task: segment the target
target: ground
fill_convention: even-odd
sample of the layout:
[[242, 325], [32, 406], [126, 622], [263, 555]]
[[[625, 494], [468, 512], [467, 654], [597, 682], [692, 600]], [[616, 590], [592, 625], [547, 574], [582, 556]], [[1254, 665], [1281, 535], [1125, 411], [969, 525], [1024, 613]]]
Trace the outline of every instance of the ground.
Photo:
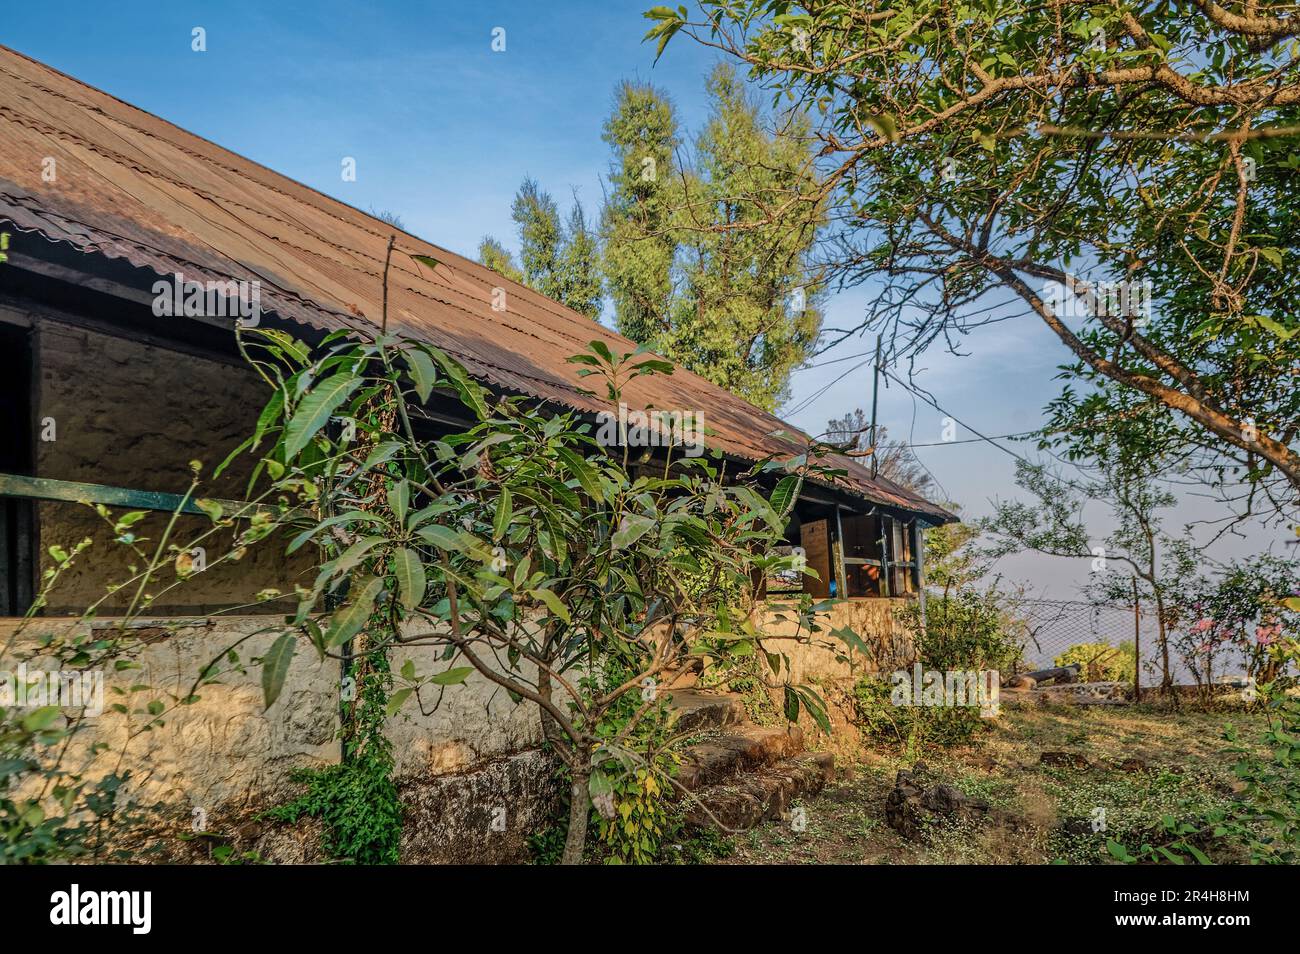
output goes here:
[[[1242, 738], [1256, 738], [1264, 718], [1240, 712], [1171, 712], [1149, 707], [1057, 706], [1008, 709], [975, 744], [912, 753], [875, 746], [854, 763], [842, 765], [838, 781], [804, 804], [805, 831], [800, 832], [798, 812], [732, 838], [733, 851], [717, 863], [899, 864], [1100, 862], [1108, 860], [1107, 838], [1138, 843], [1158, 825], [1162, 814], [1181, 816], [1221, 804], [1233, 793], [1235, 757], [1224, 754], [1223, 727], [1231, 719], [1242, 731]], [[951, 784], [990, 805], [991, 812], [979, 821], [935, 826], [919, 839], [905, 840], [886, 824], [884, 806], [899, 768], [910, 768], [922, 760], [926, 778]], [[1105, 832], [1093, 832], [1093, 821], [1104, 817]]]

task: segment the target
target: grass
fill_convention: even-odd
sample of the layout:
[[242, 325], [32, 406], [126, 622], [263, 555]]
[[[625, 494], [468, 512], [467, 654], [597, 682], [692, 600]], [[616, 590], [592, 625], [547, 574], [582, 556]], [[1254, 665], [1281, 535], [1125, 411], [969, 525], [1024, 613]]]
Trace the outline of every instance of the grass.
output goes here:
[[[873, 749], [856, 764], [841, 767], [841, 780], [804, 804], [807, 829], [797, 832], [789, 821], [771, 822], [734, 839], [736, 851], [714, 863], [949, 864], [1105, 863], [1107, 838], [1135, 843], [1156, 830], [1163, 815], [1182, 817], [1223, 804], [1233, 791], [1235, 758], [1224, 754], [1223, 727], [1230, 720], [1243, 729], [1243, 737], [1255, 736], [1264, 717], [1240, 712], [1170, 711], [1144, 707], [1063, 706], [1042, 708], [1004, 708], [1004, 713], [976, 743], [946, 749], [930, 748], [920, 754], [932, 775], [993, 807], [993, 821], [943, 822], [930, 827], [921, 839], [905, 840], [885, 824], [883, 806], [899, 769], [912, 766], [897, 749]], [[1041, 753], [1053, 751], [1082, 755], [1089, 763], [1087, 768], [1042, 764]]]

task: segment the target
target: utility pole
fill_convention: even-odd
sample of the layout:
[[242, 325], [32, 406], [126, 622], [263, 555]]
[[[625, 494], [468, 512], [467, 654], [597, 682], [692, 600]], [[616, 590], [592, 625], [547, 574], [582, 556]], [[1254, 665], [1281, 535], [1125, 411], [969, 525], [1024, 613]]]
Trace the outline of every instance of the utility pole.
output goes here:
[[873, 386], [871, 420], [871, 445], [872, 449], [871, 462], [871, 474], [874, 480], [878, 473], [879, 449], [877, 445], [877, 415], [879, 382], [881, 367], [881, 351], [883, 334], [879, 334], [877, 338], [873, 368]]

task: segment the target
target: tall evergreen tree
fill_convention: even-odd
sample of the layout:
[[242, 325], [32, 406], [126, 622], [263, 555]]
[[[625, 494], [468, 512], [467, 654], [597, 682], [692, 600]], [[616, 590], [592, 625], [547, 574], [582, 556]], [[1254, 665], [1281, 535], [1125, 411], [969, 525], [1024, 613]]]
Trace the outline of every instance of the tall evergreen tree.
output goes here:
[[584, 209], [575, 194], [574, 203], [569, 216], [560, 257], [561, 300], [569, 307], [591, 318], [596, 318], [601, 311], [602, 284], [598, 238], [587, 225]]
[[[678, 160], [674, 152], [678, 137], [670, 103], [650, 87], [623, 85], [605, 133], [615, 152], [610, 177], [613, 190], [604, 212], [605, 268], [620, 330], [762, 408], [774, 410], [787, 395], [790, 373], [810, 355], [821, 325], [819, 282], [810, 265], [810, 254], [826, 216], [815, 198], [818, 183], [808, 145], [809, 122], [799, 114], [767, 114], [751, 99], [732, 67], [718, 66], [707, 82], [712, 102], [711, 119], [694, 143], [694, 161]], [[757, 226], [777, 197], [805, 201], [815, 212], [791, 224], [779, 221]]]
[[666, 96], [651, 85], [625, 82], [617, 90], [613, 112], [604, 125], [603, 138], [613, 152], [608, 178], [610, 191], [600, 219], [604, 245], [603, 268], [619, 331], [640, 343], [654, 343], [671, 328], [670, 307], [673, 290], [673, 268], [677, 244], [670, 227], [676, 191], [674, 154], [680, 143], [675, 110]]
[[503, 244], [491, 236], [485, 236], [479, 247], [479, 261], [508, 279], [522, 284], [591, 318], [599, 317], [602, 295], [599, 242], [586, 223], [585, 213], [576, 196], [566, 225], [562, 226], [557, 203], [532, 178], [524, 178], [512, 204], [512, 217], [517, 226], [520, 245], [520, 264]]
[[558, 209], [552, 197], [531, 178], [525, 178], [518, 191], [512, 205], [512, 219], [517, 225], [520, 242], [520, 259], [527, 284], [542, 294], [560, 301], [562, 289], [560, 270], [563, 235]]

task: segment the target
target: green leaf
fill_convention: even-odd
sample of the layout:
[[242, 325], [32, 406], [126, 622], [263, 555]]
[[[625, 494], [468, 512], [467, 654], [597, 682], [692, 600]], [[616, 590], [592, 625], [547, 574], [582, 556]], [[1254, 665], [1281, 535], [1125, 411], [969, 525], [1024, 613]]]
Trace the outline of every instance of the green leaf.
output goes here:
[[508, 488], [503, 487], [499, 499], [493, 522], [493, 541], [501, 541], [508, 529], [512, 514], [512, 496]]
[[409, 611], [414, 611], [423, 600], [427, 586], [425, 569], [419, 557], [413, 550], [403, 547], [395, 551], [393, 559], [393, 568], [399, 589], [399, 601]]
[[285, 461], [291, 461], [302, 451], [338, 408], [344, 404], [361, 383], [362, 378], [344, 371], [317, 385], [302, 399], [285, 429], [284, 442]]
[[430, 677], [428, 681], [433, 684], [443, 686], [463, 684], [467, 677], [474, 671], [472, 667], [455, 667]]
[[346, 605], [332, 616], [325, 640], [326, 648], [335, 648], [355, 636], [366, 624], [374, 609], [375, 603], [384, 585], [383, 577], [371, 577], [359, 594]]
[[398, 481], [391, 486], [388, 491], [388, 498], [389, 506], [396, 517], [398, 524], [404, 525], [409, 506], [410, 492], [409, 484], [405, 481]]
[[34, 710], [23, 718], [22, 725], [24, 731], [31, 733], [39, 732], [49, 727], [61, 713], [57, 706], [45, 706]]
[[410, 254], [412, 259], [432, 269], [436, 269], [440, 262], [431, 256], [420, 254]]
[[203, 498], [199, 498], [194, 501], [194, 505], [209, 517], [212, 522], [218, 522], [222, 517], [224, 510], [223, 506], [220, 502]]
[[1183, 846], [1196, 860], [1200, 865], [1208, 865], [1212, 864], [1211, 860], [1200, 850], [1195, 846], [1186, 842]]
[[389, 698], [386, 708], [386, 715], [390, 717], [396, 714], [400, 709], [406, 700], [414, 691], [414, 687], [405, 687], [395, 691]]
[[1176, 865], [1185, 865], [1186, 859], [1163, 846], [1159, 846], [1157, 849], [1167, 860]]
[[356, 542], [335, 560], [322, 566], [322, 575], [330, 577], [337, 577], [345, 574], [361, 563], [368, 551], [377, 545], [386, 541], [385, 537], [378, 535], [372, 535]]
[[485, 420], [490, 416], [482, 387], [469, 378], [463, 366], [438, 349], [431, 346], [425, 346], [428, 352], [439, 365], [464, 403], [472, 409], [479, 420]]
[[537, 588], [529, 591], [530, 595], [544, 603], [553, 615], [559, 617], [567, 624], [571, 624], [572, 620], [569, 610], [555, 593], [548, 589]]
[[621, 549], [631, 545], [655, 525], [655, 520], [647, 516], [636, 514], [625, 514], [612, 538], [611, 545], [613, 549]]
[[578, 454], [566, 447], [556, 447], [555, 452], [566, 468], [578, 481], [584, 492], [596, 502], [600, 503], [604, 501], [604, 492], [595, 468]]
[[1133, 857], [1124, 846], [1113, 840], [1108, 839], [1106, 843], [1107, 849], [1112, 856], [1118, 860], [1125, 863], [1130, 863], [1136, 860]]
[[799, 714], [800, 706], [799, 697], [792, 686], [787, 684], [784, 688], [784, 713], [787, 721], [792, 723], [797, 722]]
[[288, 670], [296, 649], [296, 635], [292, 633], [284, 633], [278, 637], [262, 660], [262, 685], [264, 697], [264, 707], [269, 709], [279, 696], [282, 690]]
[[891, 142], [897, 142], [899, 138], [897, 123], [891, 115], [882, 113], [866, 117], [866, 123], [883, 138]]
[[802, 704], [803, 709], [809, 713], [822, 732], [828, 735], [832, 734], [832, 727], [825, 709], [824, 702], [811, 690], [801, 687], [795, 687]]
[[273, 422], [278, 420], [284, 408], [284, 391], [277, 389], [259, 416], [250, 445], [253, 449], [257, 448]]
[[454, 530], [439, 524], [429, 524], [420, 528], [417, 535], [436, 548], [449, 552], [459, 552], [466, 553], [477, 559], [486, 560], [492, 555], [482, 542], [471, 534]]
[[1258, 325], [1284, 341], [1288, 341], [1296, 334], [1296, 330], [1287, 328], [1278, 322], [1264, 315], [1254, 315], [1253, 318]]
[[430, 396], [437, 377], [436, 370], [433, 363], [428, 354], [421, 350], [417, 348], [404, 352], [404, 357], [411, 374], [417, 395], [421, 402], [427, 402]]
[[802, 475], [788, 475], [778, 483], [771, 496], [769, 503], [775, 512], [782, 517], [786, 516], [792, 508], [797, 499], [802, 480]]

